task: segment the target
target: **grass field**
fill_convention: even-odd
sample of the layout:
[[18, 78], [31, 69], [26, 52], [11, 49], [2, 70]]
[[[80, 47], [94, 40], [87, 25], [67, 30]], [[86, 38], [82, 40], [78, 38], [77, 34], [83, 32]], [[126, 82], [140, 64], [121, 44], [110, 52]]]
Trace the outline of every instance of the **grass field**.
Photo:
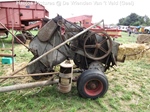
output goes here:
[[[4, 93], [0, 93], [0, 112], [149, 112], [150, 110], [150, 62], [145, 58], [138, 60], [127, 60], [123, 63], [118, 63], [118, 66], [115, 67], [116, 70], [112, 69], [109, 70], [105, 73], [108, 78], [109, 84], [109, 88], [107, 92], [104, 97], [93, 100], [89, 99], [85, 99], [79, 96], [76, 87], [76, 83], [73, 84], [71, 92], [64, 94], [57, 91], [57, 85], [49, 86], [40, 88], [35, 88]], [[32, 56], [25, 48], [20, 45], [15, 45], [15, 52], [17, 55], [15, 59], [16, 69], [23, 65], [28, 63]], [[135, 43], [136, 39], [136, 36], [128, 37], [127, 33], [122, 33], [122, 37], [115, 40], [123, 44], [126, 43]], [[0, 76], [5, 76], [9, 73], [11, 73], [11, 65], [2, 65], [0, 62]], [[25, 79], [19, 78], [21, 79], [16, 79], [12, 81], [8, 80], [4, 83], [0, 84], [1, 86], [10, 84], [14, 84]], [[9, 48], [11, 44], [9, 39], [5, 40], [5, 46]], [[1, 42], [0, 45], [1, 47]], [[28, 79], [31, 80], [33, 79]]]

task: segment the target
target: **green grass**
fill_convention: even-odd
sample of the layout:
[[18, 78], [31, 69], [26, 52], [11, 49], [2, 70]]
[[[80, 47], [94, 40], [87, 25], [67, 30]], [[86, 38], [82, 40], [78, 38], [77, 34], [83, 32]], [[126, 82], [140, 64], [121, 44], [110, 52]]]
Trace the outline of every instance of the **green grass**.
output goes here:
[[[40, 88], [35, 88], [16, 91], [5, 93], [0, 93], [0, 112], [149, 112], [150, 108], [150, 79], [149, 75], [150, 71], [150, 63], [144, 58], [140, 60], [126, 60], [125, 63], [118, 63], [118, 66], [115, 67], [116, 71], [112, 69], [106, 72], [108, 78], [109, 84], [109, 88], [107, 92], [104, 97], [93, 100], [89, 99], [85, 99], [79, 96], [76, 86], [76, 83], [74, 83], [71, 92], [64, 94], [57, 91], [57, 85], [49, 86]], [[20, 65], [22, 63], [28, 63], [32, 56], [24, 47], [20, 47], [17, 43], [15, 46], [15, 53], [17, 54], [16, 58], [16, 65]], [[130, 43], [136, 41], [136, 37], [130, 37], [124, 32], [121, 38], [115, 40], [122, 43]], [[0, 75], [5, 76], [9, 69], [11, 72], [11, 65], [4, 65], [0, 64]], [[7, 80], [5, 84], [11, 82], [12, 84], [16, 81], [20, 81], [22, 79], [13, 79], [13, 81]], [[8, 48], [11, 44], [10, 42], [10, 38], [4, 42]]]
[[133, 34], [130, 36], [128, 36], [128, 33], [124, 32], [122, 32], [122, 37], [117, 38], [116, 41], [122, 44], [135, 43], [138, 35], [136, 34], [133, 35]]

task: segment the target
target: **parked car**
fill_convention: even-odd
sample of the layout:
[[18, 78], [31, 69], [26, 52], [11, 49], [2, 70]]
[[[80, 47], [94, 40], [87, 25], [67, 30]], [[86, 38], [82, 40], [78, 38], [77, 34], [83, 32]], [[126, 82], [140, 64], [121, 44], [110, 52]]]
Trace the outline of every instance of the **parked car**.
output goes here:
[[150, 26], [146, 27], [145, 26], [144, 31], [145, 33], [150, 34]]

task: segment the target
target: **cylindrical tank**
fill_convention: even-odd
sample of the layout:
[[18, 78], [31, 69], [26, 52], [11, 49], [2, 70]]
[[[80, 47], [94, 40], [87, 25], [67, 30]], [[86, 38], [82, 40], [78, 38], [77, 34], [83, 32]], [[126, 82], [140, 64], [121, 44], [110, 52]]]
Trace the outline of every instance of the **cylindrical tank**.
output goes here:
[[63, 62], [65, 63], [61, 63], [60, 66], [59, 81], [58, 86], [58, 90], [63, 93], [67, 93], [71, 91], [72, 82], [72, 78], [73, 74], [72, 76], [73, 72], [73, 65], [67, 62]]

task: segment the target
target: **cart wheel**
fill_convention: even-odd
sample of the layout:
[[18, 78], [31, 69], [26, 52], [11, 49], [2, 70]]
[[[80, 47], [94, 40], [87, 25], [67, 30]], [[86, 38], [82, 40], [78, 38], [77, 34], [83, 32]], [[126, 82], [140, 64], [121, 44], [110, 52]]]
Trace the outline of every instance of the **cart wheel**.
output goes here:
[[20, 42], [21, 41], [25, 44], [26, 42], [26, 38], [21, 34], [17, 34], [16, 36], [19, 40], [20, 38], [20, 40], [19, 42], [16, 38], [14, 38], [14, 42], [20, 44], [22, 43]]
[[106, 77], [101, 71], [95, 70], [88, 70], [84, 72], [83, 72], [80, 76], [77, 82], [77, 88], [80, 95], [85, 98], [90, 98], [95, 99], [99, 97], [101, 97], [107, 92], [108, 88], [108, 81]]
[[99, 33], [99, 34], [101, 38], [97, 38], [95, 33], [92, 33], [85, 39], [84, 44], [84, 51], [88, 58], [89, 57], [91, 59], [96, 60], [100, 60], [104, 58], [109, 55], [112, 49], [112, 41], [110, 37], [106, 33], [102, 32]]
[[27, 31], [24, 31], [22, 32], [26, 39], [31, 40], [35, 37], [34, 36], [31, 32]]

